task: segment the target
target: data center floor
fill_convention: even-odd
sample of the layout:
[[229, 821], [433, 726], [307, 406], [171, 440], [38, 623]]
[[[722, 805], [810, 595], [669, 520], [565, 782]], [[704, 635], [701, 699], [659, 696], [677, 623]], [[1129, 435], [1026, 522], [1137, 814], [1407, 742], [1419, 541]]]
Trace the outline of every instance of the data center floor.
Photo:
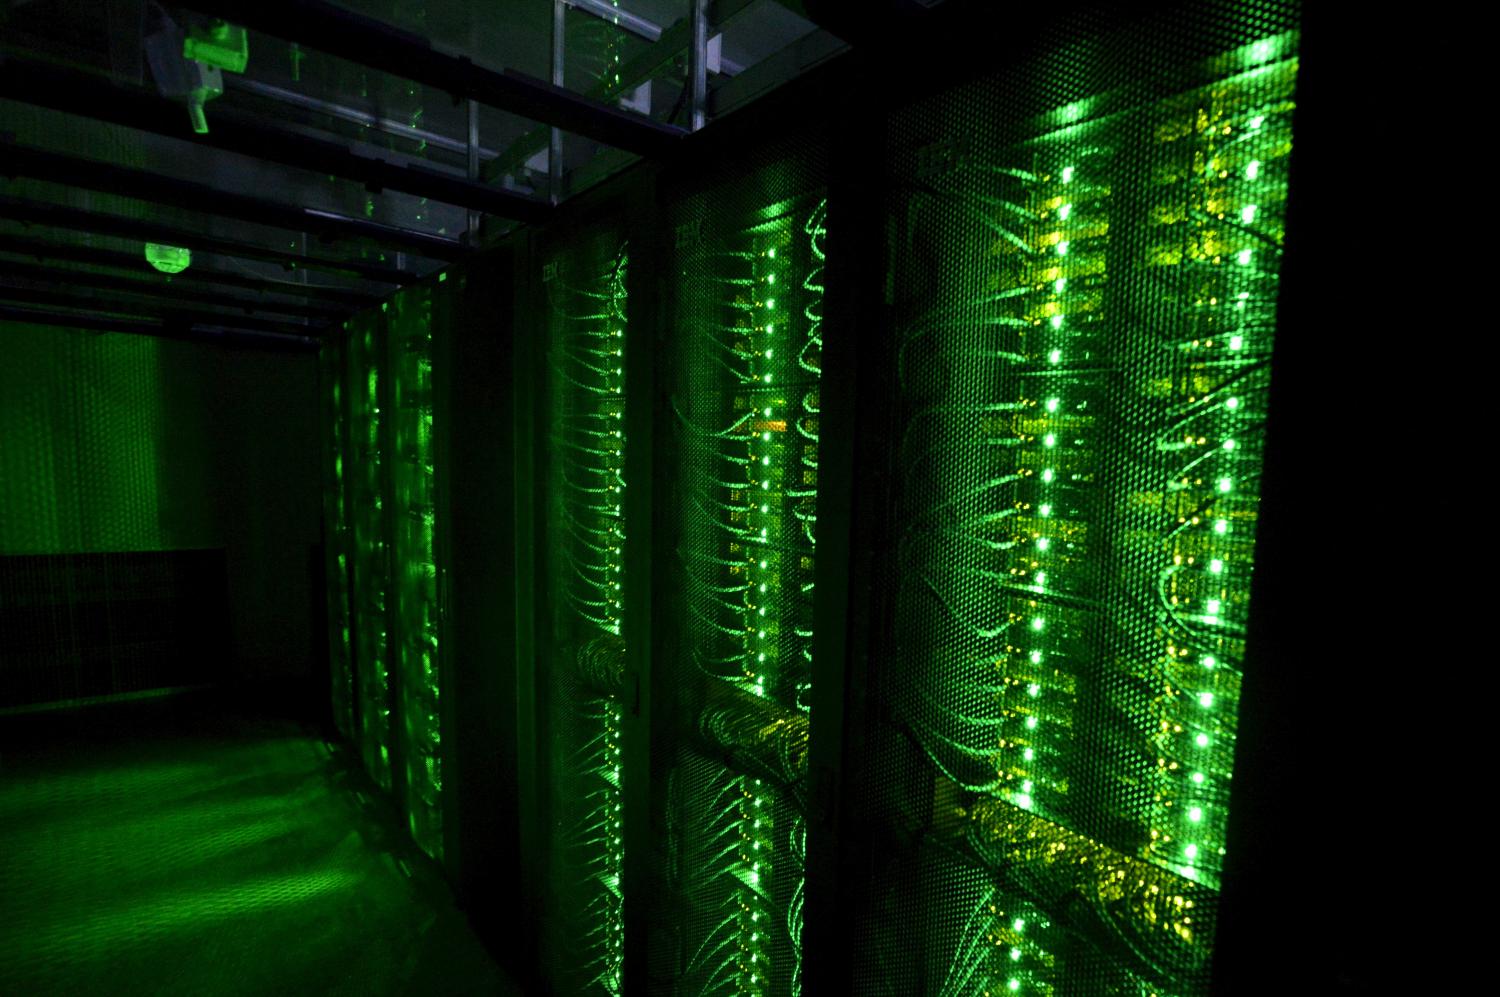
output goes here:
[[267, 718], [216, 697], [181, 697], [84, 711], [0, 718], [0, 994], [518, 994], [478, 943], [435, 870], [415, 858], [394, 814], [363, 790], [362, 779], [304, 723]]

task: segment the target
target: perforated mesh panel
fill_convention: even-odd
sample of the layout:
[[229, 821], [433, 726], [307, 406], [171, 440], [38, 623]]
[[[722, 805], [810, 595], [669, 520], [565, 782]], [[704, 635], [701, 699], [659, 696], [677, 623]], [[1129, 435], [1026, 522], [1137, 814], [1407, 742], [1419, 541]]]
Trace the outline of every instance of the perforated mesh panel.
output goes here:
[[336, 728], [347, 738], [353, 738], [355, 731], [354, 708], [355, 700], [352, 621], [349, 598], [351, 539], [347, 518], [345, 455], [349, 450], [345, 351], [342, 339], [323, 343], [319, 357], [320, 388], [323, 422], [323, 475], [325, 568], [329, 648], [331, 710]]
[[880, 717], [865, 807], [894, 832], [882, 848], [860, 930], [858, 990], [869, 993], [1201, 993], [1206, 986], [1227, 817], [1277, 286], [1295, 65], [1294, 12], [1275, 4], [1239, 4], [1162, 17], [1144, 25], [1067, 24], [1037, 45], [1041, 58], [903, 110], [891, 125], [891, 271], [896, 329], [896, 529], [885, 583], [893, 594], [889, 652], [875, 666]]
[[383, 788], [390, 790], [391, 689], [388, 599], [390, 584], [390, 564], [384, 509], [387, 486], [382, 383], [385, 328], [379, 312], [365, 312], [348, 322], [348, 363], [349, 447], [345, 455], [345, 475], [348, 489], [353, 568], [351, 578], [359, 729], [358, 740], [363, 760], [372, 778]]
[[672, 414], [672, 435], [659, 445], [670, 461], [667, 493], [673, 526], [658, 548], [676, 565], [667, 660], [673, 697], [652, 752], [657, 775], [666, 785], [654, 926], [651, 986], [661, 992], [720, 994], [798, 994], [801, 989], [807, 735], [810, 692], [824, 236], [821, 159], [783, 146], [751, 159], [672, 207], [671, 350], [664, 364]]
[[619, 232], [607, 229], [573, 234], [562, 248], [543, 258], [541, 274], [546, 304], [547, 426], [545, 534], [547, 627], [539, 664], [545, 679], [549, 738], [548, 825], [551, 830], [548, 958], [560, 993], [613, 994], [620, 992], [623, 937], [621, 882], [622, 861], [621, 692], [624, 646], [621, 634], [624, 528], [622, 516], [624, 431], [623, 400], [627, 251]]
[[434, 540], [437, 519], [433, 451], [432, 330], [434, 295], [431, 285], [404, 289], [388, 303], [387, 317], [390, 380], [391, 438], [389, 526], [392, 538], [392, 577], [395, 671], [399, 678], [401, 757], [404, 766], [405, 808], [411, 833], [423, 850], [437, 859], [442, 854], [441, 797], [442, 787], [439, 704], [437, 567]]

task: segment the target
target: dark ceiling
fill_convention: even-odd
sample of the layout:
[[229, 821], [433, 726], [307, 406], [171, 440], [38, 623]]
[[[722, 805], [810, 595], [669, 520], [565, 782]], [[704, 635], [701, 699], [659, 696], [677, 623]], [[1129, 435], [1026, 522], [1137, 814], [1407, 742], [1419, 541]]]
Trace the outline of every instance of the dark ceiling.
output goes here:
[[[198, 338], [230, 336], [305, 347], [344, 317], [522, 224], [541, 220], [560, 202], [642, 157], [665, 156], [693, 128], [692, 0], [415, 0], [360, 0], [343, 4], [197, 0], [182, 6], [146, 0], [0, 0], [0, 319]], [[784, 0], [700, 0], [707, 26], [701, 107], [710, 122], [843, 49], [843, 41], [819, 27], [820, 5]], [[193, 72], [173, 31], [211, 32], [215, 19], [247, 28], [249, 58], [242, 72], [222, 71], [222, 93], [204, 102], [207, 134], [195, 134], [184, 93], [171, 93], [147, 57], [148, 48], [169, 52], [168, 70]], [[160, 274], [145, 261], [145, 243], [187, 247], [193, 262], [179, 275]], [[560, 85], [554, 85], [554, 18], [561, 23]]]

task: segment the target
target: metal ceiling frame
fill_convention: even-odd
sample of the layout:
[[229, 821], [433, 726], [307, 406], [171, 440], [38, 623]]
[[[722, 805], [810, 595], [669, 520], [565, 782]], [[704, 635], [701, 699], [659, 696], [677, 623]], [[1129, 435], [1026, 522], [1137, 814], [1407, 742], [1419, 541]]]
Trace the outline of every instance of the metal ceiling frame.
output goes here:
[[672, 152], [685, 134], [684, 130], [512, 70], [496, 71], [477, 66], [469, 58], [441, 53], [425, 38], [319, 0], [191, 0], [183, 6], [414, 81], [451, 95], [455, 101], [466, 98], [648, 157], [664, 156]]
[[133, 219], [94, 210], [0, 195], [0, 220], [9, 220], [28, 226], [34, 225], [188, 248], [195, 251], [276, 264], [290, 271], [303, 269], [350, 275], [369, 281], [391, 284], [413, 283], [421, 278], [421, 273], [406, 268], [363, 261], [334, 259], [300, 254], [202, 234], [149, 220]]
[[[74, 286], [127, 293], [220, 307], [293, 316], [306, 319], [327, 322], [342, 321], [349, 313], [350, 309], [330, 309], [294, 302], [266, 301], [168, 282], [164, 274], [155, 274], [160, 280], [153, 280], [150, 274], [141, 274], [139, 278], [76, 270], [59, 270], [35, 263], [25, 263], [6, 260], [0, 281], [18, 280], [47, 284], [65, 281]], [[0, 296], [8, 286], [0, 283]]]
[[[145, 306], [141, 302], [109, 297], [85, 296], [71, 290], [0, 285], [0, 305], [7, 303], [41, 304], [57, 309], [89, 313], [103, 313], [103, 317], [139, 316]], [[300, 325], [290, 321], [279, 321], [252, 316], [229, 314], [200, 309], [168, 308], [153, 313], [151, 318], [164, 323], [171, 322], [180, 325], [218, 326], [303, 336], [316, 336], [339, 326]]]
[[393, 163], [356, 152], [344, 145], [254, 121], [243, 115], [220, 111], [214, 115], [210, 132], [200, 135], [190, 131], [179, 103], [150, 92], [118, 86], [95, 74], [72, 72], [43, 62], [0, 56], [0, 96], [62, 112], [88, 117], [179, 140], [360, 182], [373, 190], [395, 190], [524, 222], [541, 221], [549, 210], [544, 201], [519, 192], [485, 184], [423, 166]]
[[23, 176], [48, 182], [67, 184], [106, 193], [165, 204], [260, 225], [311, 233], [326, 241], [364, 239], [417, 255], [442, 260], [454, 260], [469, 254], [470, 250], [457, 240], [306, 207], [294, 206], [250, 195], [222, 191], [204, 184], [181, 180], [130, 167], [23, 146], [0, 144], [0, 176]]
[[[379, 296], [358, 291], [285, 281], [275, 281], [214, 268], [195, 261], [190, 270], [173, 277], [174, 282], [215, 284], [245, 289], [264, 294], [288, 295], [357, 309], [379, 303]], [[143, 255], [74, 244], [63, 244], [0, 233], [0, 253], [29, 257], [37, 261], [57, 260], [103, 266], [136, 272], [150, 278], [157, 274], [149, 268]]]
[[57, 312], [13, 307], [0, 302], [0, 324], [8, 322], [56, 326], [92, 332], [115, 332], [197, 342], [216, 340], [235, 345], [289, 349], [301, 352], [317, 351], [321, 341], [312, 337], [272, 332], [256, 332], [228, 325], [200, 327], [194, 324], [169, 321], [147, 322], [86, 315], [73, 315]]

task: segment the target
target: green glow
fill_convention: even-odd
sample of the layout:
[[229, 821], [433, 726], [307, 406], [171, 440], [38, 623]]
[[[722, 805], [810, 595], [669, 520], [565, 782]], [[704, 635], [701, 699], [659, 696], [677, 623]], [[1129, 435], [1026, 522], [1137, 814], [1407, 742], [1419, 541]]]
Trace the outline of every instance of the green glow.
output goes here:
[[1257, 205], [1252, 204], [1244, 206], [1241, 210], [1241, 219], [1243, 223], [1250, 224], [1254, 222], [1258, 207]]
[[1217, 599], [1209, 599], [1207, 602], [1207, 612], [1211, 615], [1215, 615], [1219, 613], [1221, 608], [1221, 601]]
[[1055, 476], [1054, 469], [1048, 468], [1043, 470], [1042, 477], [1043, 483], [1049, 483], [1053, 481]]
[[1067, 283], [1067, 278], [1058, 278], [1054, 283], [1054, 291], [1059, 294], [1063, 293]]
[[1049, 540], [1045, 537], [1039, 537], [1036, 542], [1037, 549], [1040, 551], [1046, 551], [1049, 546]]
[[1041, 517], [1048, 517], [1051, 515], [1052, 505], [1043, 503], [1039, 508], [1039, 513]]
[[1064, 204], [1059, 207], [1058, 212], [1059, 219], [1063, 220], [1067, 220], [1071, 213], [1073, 205], [1069, 204]]
[[1025, 927], [1025, 923], [1024, 919], [1016, 918], [1012, 925], [1013, 930], [1018, 933], [1022, 933]]
[[1191, 777], [1191, 781], [1196, 784], [1202, 784], [1205, 780], [1205, 775], [1201, 772], [1194, 772]]
[[1068, 183], [1072, 181], [1074, 174], [1074, 167], [1070, 166], [1062, 168], [1061, 174], [1061, 181], [1064, 183]]
[[1202, 821], [1203, 817], [1203, 812], [1201, 807], [1195, 807], [1189, 808], [1188, 817], [1191, 822], [1197, 823]]
[[1243, 337], [1237, 334], [1231, 336], [1229, 340], [1229, 348], [1234, 351], [1237, 351], [1241, 349], [1243, 345]]
[[1048, 358], [1050, 363], [1055, 364], [1059, 363], [1062, 358], [1062, 353], [1060, 349], [1053, 349], [1049, 354]]
[[1044, 629], [1045, 625], [1044, 619], [1039, 617], [1032, 619], [1031, 626], [1034, 631], [1040, 631]]
[[1224, 563], [1222, 559], [1215, 558], [1210, 561], [1209, 569], [1211, 573], [1218, 574], [1223, 572], [1224, 568]]
[[1056, 246], [1056, 251], [1059, 256], [1065, 256], [1069, 252], [1070, 244], [1068, 241], [1059, 241]]
[[1034, 698], [1039, 696], [1041, 689], [1039, 684], [1033, 683], [1027, 687], [1028, 695]]
[[1209, 739], [1208, 735], [1199, 733], [1195, 738], [1195, 742], [1199, 748], [1203, 748], [1209, 746]]
[[1239, 252], [1236, 258], [1239, 265], [1247, 266], [1253, 261], [1253, 250], [1246, 249]]
[[1228, 521], [1224, 519], [1219, 519], [1215, 521], [1214, 528], [1214, 533], [1222, 535], [1227, 534], [1229, 527]]
[[180, 273], [190, 266], [192, 257], [189, 249], [147, 242], [144, 248], [145, 258], [151, 266], [159, 271], [170, 274]]
[[1218, 486], [1219, 493], [1228, 493], [1232, 491], [1233, 487], [1232, 479], [1226, 477], [1219, 479]]
[[1030, 654], [1030, 661], [1034, 664], [1040, 664], [1043, 659], [1043, 655], [1041, 651], [1032, 651]]
[[1211, 655], [1203, 656], [1201, 663], [1203, 667], [1211, 669], [1217, 666], [1217, 658]]
[[1261, 165], [1260, 160], [1252, 160], [1247, 165], [1245, 171], [1245, 177], [1249, 180], [1256, 180], [1259, 176]]
[[1060, 401], [1057, 397], [1047, 399], [1046, 404], [1046, 408], [1049, 413], [1054, 413], [1057, 411]]
[[1055, 434], [1049, 433], [1044, 437], [1044, 445], [1049, 448], [1056, 446], [1056, 438]]
[[1212, 693], [1204, 692], [1205, 693], [1200, 693], [1198, 698], [1200, 706], [1204, 708], [1211, 708], [1214, 701], [1214, 697]]
[[1046, 572], [1042, 571], [1038, 571], [1035, 576], [1035, 583], [1039, 586], [1045, 586], [1047, 578]]
[[1050, 322], [1053, 329], [1060, 329], [1063, 324], [1064, 319], [1062, 315], [1058, 314], [1051, 317]]

